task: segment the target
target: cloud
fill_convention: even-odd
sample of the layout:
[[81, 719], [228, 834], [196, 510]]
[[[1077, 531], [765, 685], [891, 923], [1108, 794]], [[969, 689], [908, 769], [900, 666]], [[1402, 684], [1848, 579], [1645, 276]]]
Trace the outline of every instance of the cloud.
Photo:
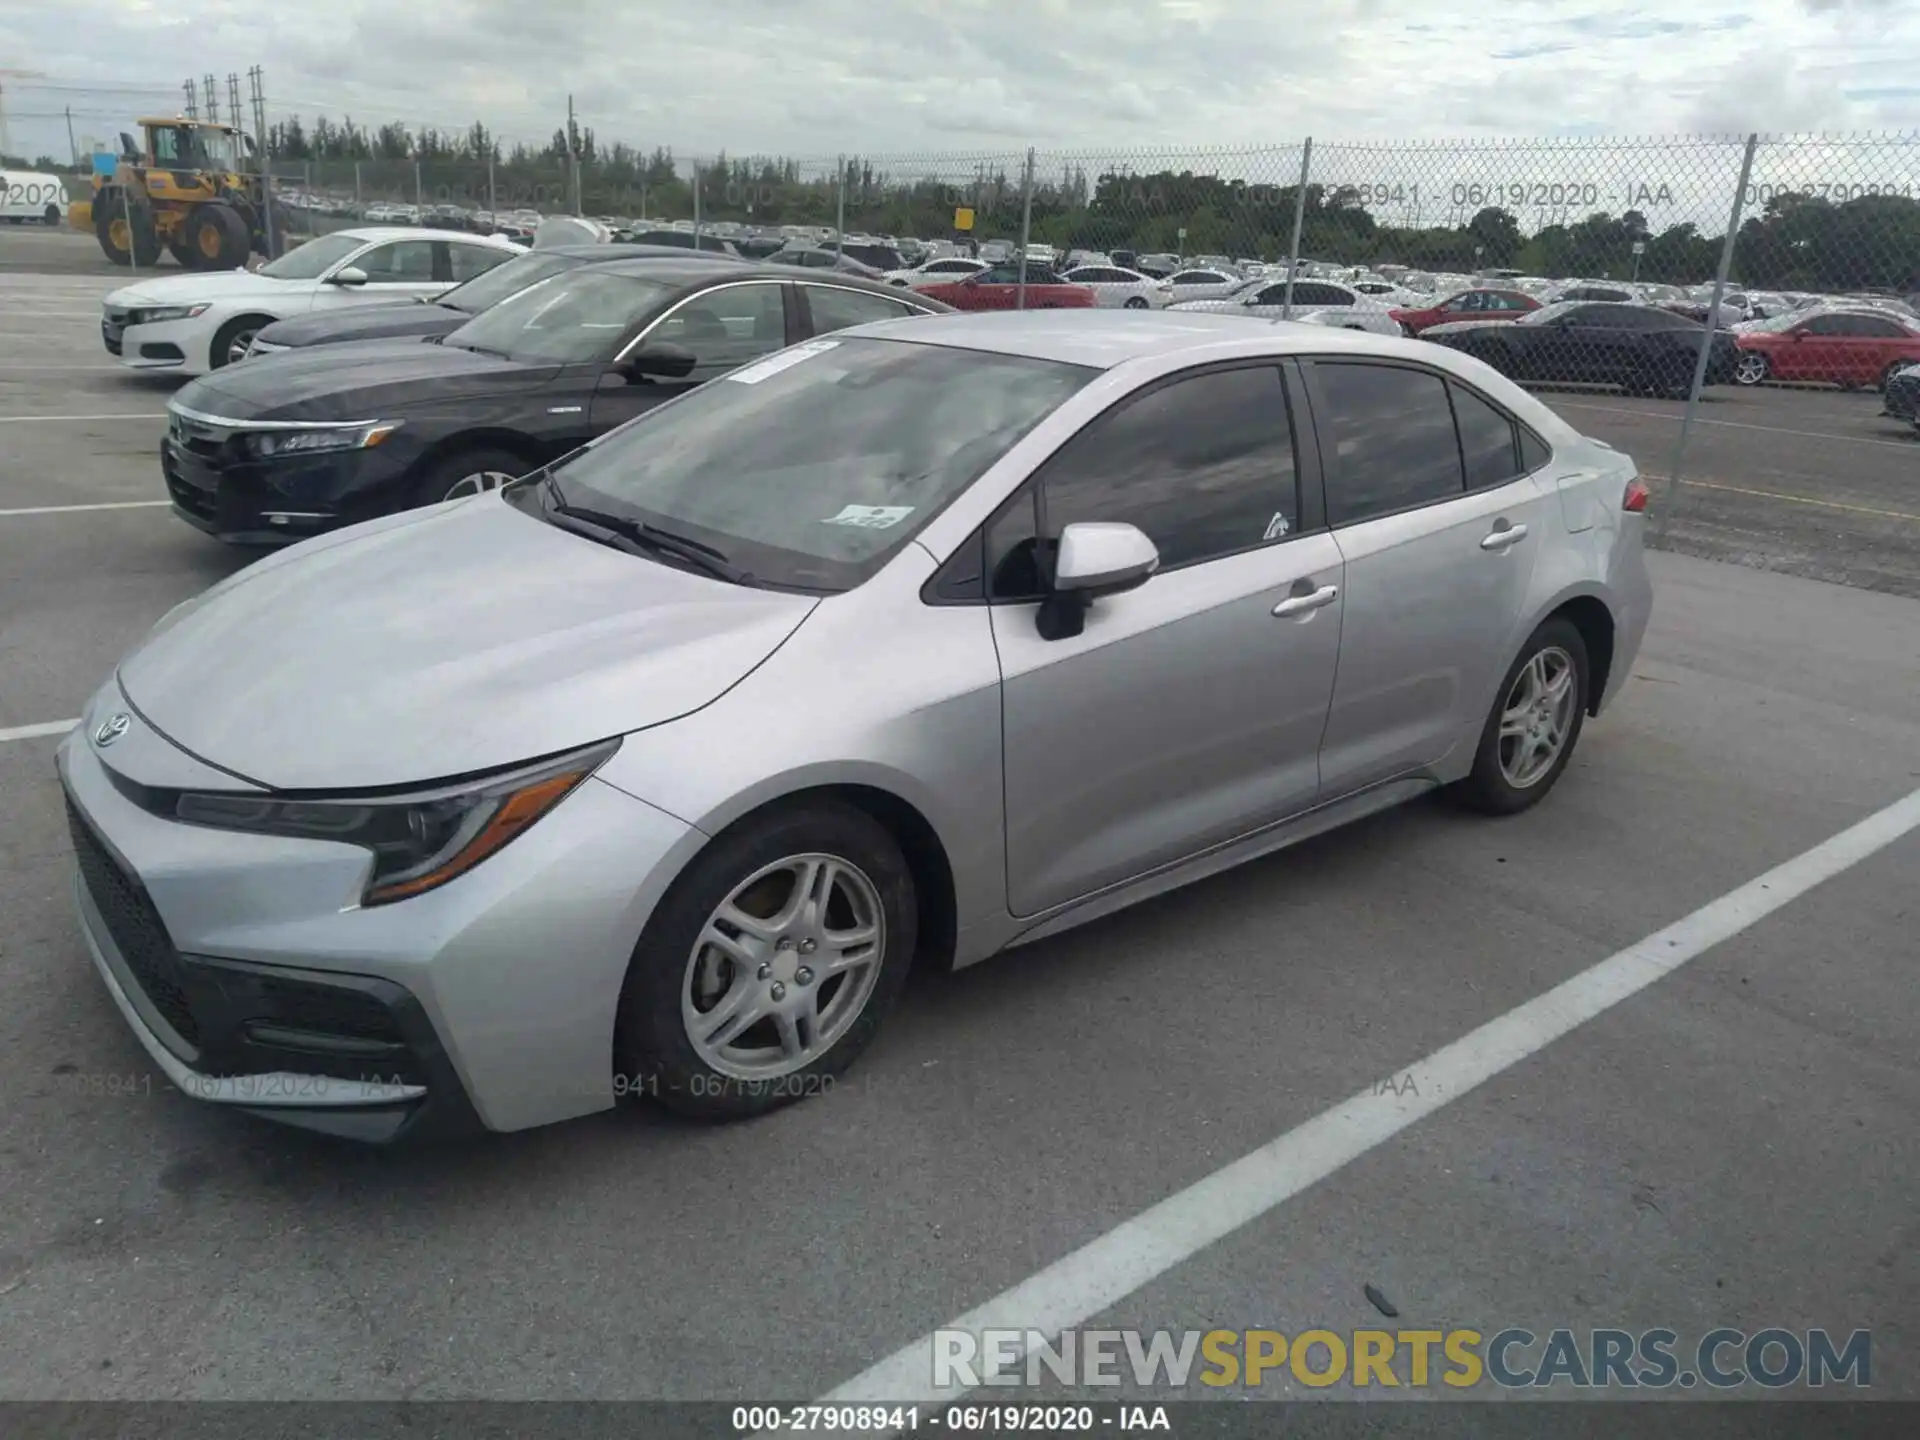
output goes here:
[[1419, 140], [1456, 135], [1546, 136], [1764, 127], [1846, 129], [1911, 122], [1911, 101], [1896, 89], [1920, 69], [1920, 3], [1897, 0], [1673, 0], [1652, 20], [1638, 0], [1587, 0], [1574, 15], [1559, 0], [1466, 0], [1438, 10], [1427, 0], [1336, 0], [1277, 9], [1265, 0], [1026, 0], [1014, 7], [997, 0], [708, 0], [698, 7], [581, 0], [558, 6], [515, 0], [445, 0], [407, 6], [366, 0], [289, 7], [258, 0], [65, 0], [58, 6], [7, 5], [0, 19], [0, 54], [52, 80], [6, 82], [14, 150], [66, 154], [69, 106], [76, 138], [111, 136], [144, 110], [178, 108], [182, 79], [240, 71], [263, 66], [271, 116], [328, 114], [461, 131], [478, 118], [506, 139], [543, 143], [565, 119], [568, 97], [600, 138], [697, 154], [957, 156], [1041, 150], [1105, 152], [1297, 144], [1301, 136]]

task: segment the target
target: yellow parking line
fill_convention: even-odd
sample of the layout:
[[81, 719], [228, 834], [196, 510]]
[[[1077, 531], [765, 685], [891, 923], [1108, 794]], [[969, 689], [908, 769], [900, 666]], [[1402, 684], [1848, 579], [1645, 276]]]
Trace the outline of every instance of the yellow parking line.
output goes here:
[[[1920, 514], [1874, 508], [1779, 492], [1737, 486], [1683, 477], [1682, 488], [1701, 488], [1783, 501], [1816, 507], [1920, 523]], [[1643, 472], [1644, 479], [1665, 483], [1665, 477]]]

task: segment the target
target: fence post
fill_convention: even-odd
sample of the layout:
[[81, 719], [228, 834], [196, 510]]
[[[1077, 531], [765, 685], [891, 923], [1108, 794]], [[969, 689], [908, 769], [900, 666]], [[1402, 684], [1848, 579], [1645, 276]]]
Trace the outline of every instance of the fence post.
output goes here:
[[490, 138], [487, 160], [487, 210], [489, 217], [489, 232], [497, 231], [499, 223], [496, 205], [495, 157]]
[[1302, 158], [1291, 237], [1282, 318], [1291, 319], [1295, 279], [1298, 269], [1307, 189], [1310, 172], [1312, 140], [1309, 135], [1304, 141]]
[[280, 228], [276, 218], [273, 185], [274, 177], [270, 151], [262, 158], [262, 196], [264, 228], [268, 261], [278, 257], [279, 247], [286, 237], [277, 233]]
[[357, 158], [353, 163], [354, 181], [354, 200], [356, 208], [361, 205], [363, 198], [361, 163]]
[[134, 222], [132, 213], [133, 207], [129, 186], [124, 182], [119, 187], [123, 205], [123, 214], [127, 232], [127, 241], [129, 253], [129, 271], [138, 269], [138, 247]]
[[413, 165], [416, 195], [416, 211], [424, 210], [423, 181], [420, 160], [417, 154], [413, 158]]
[[1027, 156], [1022, 180], [1023, 200], [1019, 265], [1019, 276], [1016, 299], [1018, 310], [1025, 310], [1026, 279], [1028, 260], [1028, 246], [1030, 242], [1031, 208], [1034, 175], [1035, 151], [1031, 146]]
[[1654, 525], [1656, 537], [1665, 538], [1672, 515], [1678, 505], [1684, 457], [1695, 421], [1714, 341], [1719, 329], [1720, 309], [1730, 273], [1743, 206], [1757, 147], [1757, 133], [1749, 133], [1732, 201], [1710, 302], [1705, 334], [1695, 365], [1683, 418], [1669, 464], [1665, 503], [1658, 507]]
[[846, 157], [843, 153], [837, 160], [836, 195], [836, 223], [834, 249], [837, 257], [843, 253], [844, 230], [848, 165]]
[[693, 182], [693, 201], [694, 249], [699, 250], [702, 231], [702, 214], [701, 193], [702, 185], [700, 165], [695, 161], [692, 166]]

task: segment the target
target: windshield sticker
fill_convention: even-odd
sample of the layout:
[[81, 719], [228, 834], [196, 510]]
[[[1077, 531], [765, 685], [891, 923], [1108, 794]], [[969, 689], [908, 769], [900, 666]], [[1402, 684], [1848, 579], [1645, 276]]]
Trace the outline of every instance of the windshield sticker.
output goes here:
[[822, 523], [850, 526], [873, 529], [886, 529], [896, 525], [913, 513], [916, 506], [866, 506], [849, 504], [838, 515], [825, 519]]
[[841, 343], [837, 340], [817, 340], [795, 346], [730, 373], [724, 378], [742, 384], [756, 384], [808, 359], [837, 347]]

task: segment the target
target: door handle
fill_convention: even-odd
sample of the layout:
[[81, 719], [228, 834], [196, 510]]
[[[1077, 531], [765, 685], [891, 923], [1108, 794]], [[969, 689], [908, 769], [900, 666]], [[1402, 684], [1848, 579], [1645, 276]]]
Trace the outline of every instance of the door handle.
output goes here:
[[1334, 602], [1338, 594], [1338, 588], [1330, 585], [1302, 594], [1295, 594], [1277, 604], [1271, 612], [1275, 617], [1285, 617], [1307, 613], [1324, 607]]
[[1507, 549], [1526, 538], [1529, 528], [1525, 525], [1508, 525], [1504, 521], [1479, 542], [1483, 550], [1498, 551]]

